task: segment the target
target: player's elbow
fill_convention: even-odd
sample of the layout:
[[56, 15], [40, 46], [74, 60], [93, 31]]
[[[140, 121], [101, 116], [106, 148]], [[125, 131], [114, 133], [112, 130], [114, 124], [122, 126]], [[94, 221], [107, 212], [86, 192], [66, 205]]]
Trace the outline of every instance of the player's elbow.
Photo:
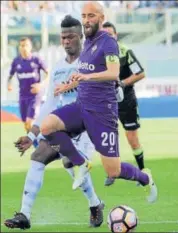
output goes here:
[[119, 73], [121, 72], [117, 71], [111, 71], [110, 74], [111, 79], [114, 81], [118, 81]]

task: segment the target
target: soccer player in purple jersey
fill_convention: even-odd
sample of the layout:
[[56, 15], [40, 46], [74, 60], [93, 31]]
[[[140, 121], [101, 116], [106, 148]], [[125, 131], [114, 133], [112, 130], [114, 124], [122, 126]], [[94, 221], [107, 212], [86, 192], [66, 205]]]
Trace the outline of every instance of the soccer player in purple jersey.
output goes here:
[[44, 87], [46, 83], [47, 79], [41, 82], [41, 76], [40, 71], [43, 70], [48, 78], [48, 71], [43, 61], [39, 57], [32, 55], [32, 43], [29, 37], [25, 37], [20, 40], [19, 45], [19, 51], [20, 55], [15, 58], [12, 63], [8, 80], [8, 91], [12, 90], [11, 80], [16, 73], [19, 83], [19, 103], [21, 118], [25, 125], [25, 128], [27, 132], [29, 131], [38, 109], [39, 109], [42, 99], [40, 92]]
[[77, 135], [86, 130], [96, 149], [100, 154], [103, 166], [108, 176], [114, 178], [137, 181], [149, 188], [149, 194], [147, 197], [148, 202], [154, 202], [157, 198], [157, 188], [151, 175], [147, 172], [142, 172], [136, 167], [128, 163], [121, 163], [120, 158], [118, 140], [118, 113], [117, 94], [115, 86], [118, 80], [120, 68], [119, 61], [119, 50], [116, 40], [107, 33], [101, 30], [104, 19], [103, 7], [97, 2], [88, 2], [84, 4], [82, 11], [82, 21], [86, 38], [83, 49], [79, 58], [79, 72], [71, 77], [71, 80], [79, 82], [78, 89], [78, 96], [77, 101], [53, 112], [46, 117], [42, 123], [41, 127], [41, 131], [43, 135], [49, 142], [53, 148], [58, 147], [61, 153], [66, 155], [73, 164], [80, 167], [73, 184], [73, 189], [77, 188], [85, 181], [85, 176], [91, 168], [91, 163], [80, 155], [72, 143], [70, 135]]

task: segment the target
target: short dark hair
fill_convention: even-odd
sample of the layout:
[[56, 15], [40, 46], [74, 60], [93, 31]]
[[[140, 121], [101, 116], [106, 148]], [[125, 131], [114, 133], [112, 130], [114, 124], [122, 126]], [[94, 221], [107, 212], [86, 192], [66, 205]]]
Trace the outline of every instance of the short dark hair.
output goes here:
[[19, 41], [19, 43], [25, 41], [29, 41], [32, 45], [32, 40], [28, 37], [22, 37]]
[[114, 26], [115, 25], [110, 22], [106, 22], [103, 24], [103, 28], [108, 28], [109, 27], [113, 28], [115, 34], [117, 34], [116, 27]]
[[61, 28], [67, 28], [76, 26], [81, 28], [82, 31], [82, 26], [79, 20], [75, 18], [74, 18], [70, 15], [66, 15], [64, 19], [62, 20], [61, 24]]

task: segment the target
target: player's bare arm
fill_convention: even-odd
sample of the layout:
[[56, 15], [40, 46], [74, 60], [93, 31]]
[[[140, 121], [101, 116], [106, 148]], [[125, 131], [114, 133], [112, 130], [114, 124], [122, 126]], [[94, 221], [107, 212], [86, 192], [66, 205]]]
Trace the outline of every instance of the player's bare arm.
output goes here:
[[49, 79], [49, 74], [48, 70], [43, 71], [45, 72], [45, 79], [40, 83], [35, 83], [31, 85], [31, 92], [32, 94], [36, 94], [40, 92], [40, 90], [44, 88], [48, 85]]
[[120, 71], [120, 67], [119, 58], [115, 55], [108, 55], [110, 56], [106, 56], [106, 62], [107, 70], [102, 72], [87, 74], [82, 74], [80, 73], [72, 75], [71, 79], [74, 81], [117, 81], [119, 76]]
[[11, 83], [13, 76], [10, 75], [8, 78], [7, 87], [8, 91], [12, 91], [12, 84]]
[[64, 83], [63, 85], [63, 83], [56, 86], [56, 88], [54, 90], [54, 96], [56, 96], [60, 94], [64, 93], [76, 88], [78, 85], [78, 81], [74, 81], [69, 83]]

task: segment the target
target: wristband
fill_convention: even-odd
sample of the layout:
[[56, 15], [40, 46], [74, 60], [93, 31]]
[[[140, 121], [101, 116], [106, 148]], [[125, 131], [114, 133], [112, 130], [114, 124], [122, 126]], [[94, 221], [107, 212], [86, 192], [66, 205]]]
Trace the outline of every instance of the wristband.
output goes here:
[[31, 141], [32, 141], [33, 143], [36, 138], [35, 134], [31, 132], [30, 131], [27, 135], [28, 139], [29, 137]]
[[125, 88], [126, 85], [125, 85], [123, 81], [118, 81], [119, 86], [123, 88]]

